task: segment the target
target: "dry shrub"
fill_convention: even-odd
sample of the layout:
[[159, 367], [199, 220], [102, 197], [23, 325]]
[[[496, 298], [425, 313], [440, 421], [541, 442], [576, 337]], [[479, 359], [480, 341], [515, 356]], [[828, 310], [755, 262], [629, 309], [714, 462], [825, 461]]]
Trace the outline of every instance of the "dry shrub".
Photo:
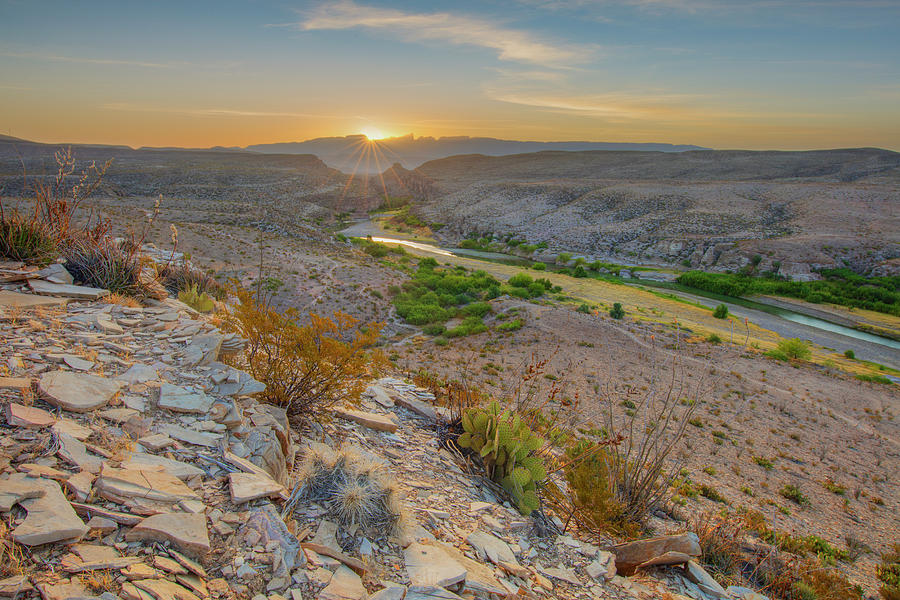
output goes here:
[[863, 593], [860, 587], [850, 583], [846, 576], [836, 567], [823, 566], [817, 559], [787, 558], [782, 554], [774, 552], [763, 558], [757, 566], [754, 576], [762, 585], [762, 592], [775, 599], [784, 600], [862, 600]]
[[691, 519], [688, 530], [695, 532], [698, 536], [701, 548], [703, 565], [715, 578], [719, 583], [726, 585], [739, 584], [742, 564], [742, 540], [747, 530], [746, 523], [740, 518], [721, 516], [711, 512], [705, 512]]
[[900, 600], [900, 544], [894, 544], [892, 551], [882, 555], [877, 571], [878, 578], [883, 584], [879, 591], [885, 600]]
[[160, 271], [160, 281], [170, 293], [175, 294], [194, 288], [200, 293], [205, 293], [218, 300], [224, 300], [226, 296], [226, 289], [211, 276], [183, 262], [175, 265], [169, 264], [164, 266]]
[[73, 278], [88, 286], [106, 289], [113, 293], [128, 296], [144, 296], [145, 287], [141, 277], [141, 255], [133, 249], [125, 249], [110, 238], [104, 236], [99, 238], [88, 235], [80, 235], [69, 240], [63, 251], [66, 261], [66, 269], [72, 274]]
[[401, 491], [384, 466], [351, 450], [345, 449], [336, 453], [327, 448], [309, 448], [296, 474], [298, 481], [282, 514], [291, 513], [299, 502], [314, 502], [324, 507], [328, 516], [347, 527], [357, 525], [364, 531], [382, 535], [394, 534], [404, 521], [402, 508]]
[[24, 574], [27, 560], [22, 545], [17, 542], [12, 538], [11, 531], [5, 520], [0, 520], [0, 577], [7, 577]]
[[336, 310], [333, 320], [310, 312], [307, 324], [301, 324], [299, 312], [292, 308], [281, 312], [262, 304], [247, 290], [237, 288], [235, 293], [239, 301], [225, 318], [224, 325], [248, 340], [244, 355], [231, 360], [267, 385], [262, 398], [285, 409], [289, 416], [304, 418], [322, 411], [341, 401], [355, 401], [364, 389], [366, 380], [381, 362], [380, 353], [372, 353], [368, 350], [377, 340], [384, 324], [377, 323], [361, 326], [358, 319]]

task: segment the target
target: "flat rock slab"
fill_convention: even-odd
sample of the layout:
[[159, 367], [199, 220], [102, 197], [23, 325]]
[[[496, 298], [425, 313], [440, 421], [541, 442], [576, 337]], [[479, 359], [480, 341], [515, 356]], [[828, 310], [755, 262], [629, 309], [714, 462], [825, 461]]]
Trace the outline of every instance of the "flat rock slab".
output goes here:
[[492, 534], [484, 532], [480, 530], [476, 530], [469, 535], [466, 540], [476, 551], [480, 557], [489, 559], [493, 563], [498, 565], [502, 562], [513, 564], [518, 564], [515, 555], [506, 543]]
[[46, 373], [41, 376], [38, 387], [40, 392], [46, 401], [53, 405], [72, 412], [83, 413], [106, 406], [123, 385], [121, 382], [94, 375], [59, 370]]
[[171, 424], [163, 427], [163, 432], [172, 438], [180, 441], [192, 444], [211, 448], [215, 448], [223, 435], [213, 433], [196, 431], [177, 425]]
[[83, 470], [95, 474], [99, 472], [103, 464], [103, 459], [88, 453], [86, 446], [83, 442], [65, 433], [61, 433], [57, 435], [59, 442], [59, 448], [57, 452], [58, 456], [67, 462], [78, 467]]
[[57, 482], [42, 478], [34, 479], [22, 473], [17, 473], [0, 483], [0, 493], [5, 485], [12, 485], [21, 490], [24, 486], [37, 494], [44, 492], [38, 496], [27, 499], [20, 498], [18, 502], [27, 512], [27, 518], [13, 530], [12, 535], [15, 540], [24, 545], [33, 546], [80, 538], [88, 532], [88, 528], [75, 512], [63, 494]]
[[208, 412], [213, 404], [214, 400], [202, 392], [194, 392], [165, 382], [160, 388], [160, 394], [158, 404], [159, 408], [164, 408], [176, 412], [191, 414], [204, 414]]
[[202, 500], [199, 496], [179, 479], [164, 471], [155, 471], [131, 469], [116, 469], [107, 467], [103, 469], [95, 485], [96, 490], [101, 496], [114, 502], [123, 503], [129, 499], [136, 498], [171, 504], [184, 500]]
[[59, 296], [71, 298], [88, 299], [97, 300], [110, 294], [108, 290], [83, 286], [55, 283], [37, 279], [33, 279], [28, 282], [30, 289], [37, 294]]
[[57, 420], [55, 416], [48, 412], [38, 408], [25, 406], [15, 403], [10, 403], [5, 408], [7, 423], [12, 426], [31, 428], [41, 428], [53, 425]]
[[31, 308], [41, 306], [65, 306], [68, 302], [68, 298], [54, 298], [43, 296], [39, 296], [32, 294], [26, 294], [4, 290], [0, 290], [0, 306], [15, 308]]
[[686, 533], [678, 535], [663, 536], [639, 540], [615, 546], [612, 550], [616, 557], [616, 568], [619, 573], [626, 576], [632, 575], [637, 567], [665, 554], [672, 552], [694, 557], [699, 557], [701, 553], [698, 537], [693, 533]]
[[197, 596], [187, 589], [176, 583], [163, 579], [147, 579], [145, 580], [136, 580], [132, 582], [134, 586], [148, 593], [157, 600], [200, 600]]
[[404, 600], [463, 600], [461, 597], [441, 587], [433, 586], [414, 586], [409, 587]]
[[7, 597], [13, 597], [20, 598], [33, 589], [27, 577], [23, 575], [18, 575], [0, 579], [0, 596]]
[[421, 416], [435, 422], [444, 421], [444, 417], [440, 415], [434, 406], [421, 400], [409, 398], [399, 394], [395, 399], [396, 404], [408, 409]]
[[414, 542], [404, 550], [405, 563], [410, 581], [413, 586], [428, 586], [447, 587], [465, 580], [467, 575], [467, 570], [451, 558], [448, 554], [438, 547]]
[[146, 541], [169, 542], [176, 546], [180, 551], [192, 554], [203, 554], [209, 551], [210, 547], [205, 514], [199, 513], [165, 513], [148, 517], [127, 532], [125, 537], [127, 541]]
[[[136, 470], [161, 470], [181, 480], [186, 480], [196, 476], [201, 476], [205, 474], [203, 470], [190, 464], [165, 457], [151, 454], [137, 452], [130, 455], [127, 460], [120, 463], [121, 469]], [[171, 444], [171, 438], [167, 438]]]
[[328, 585], [321, 591], [317, 597], [318, 600], [366, 600], [367, 596], [367, 592], [359, 576], [353, 571], [345, 566], [341, 566], [334, 573]]
[[278, 483], [269, 477], [263, 477], [250, 473], [236, 472], [229, 474], [229, 486], [231, 495], [234, 502], [238, 504], [265, 497], [275, 497], [279, 496], [284, 488]]
[[127, 370], [115, 378], [130, 384], [141, 383], [158, 380], [159, 378], [157, 370], [150, 366], [140, 363], [135, 363]]
[[24, 377], [0, 377], [0, 389], [16, 389], [21, 391], [25, 391], [31, 388], [31, 379]]
[[64, 580], [53, 583], [45, 583], [37, 585], [39, 591], [43, 600], [68, 600], [82, 598], [95, 598], [94, 594], [77, 579], [73, 578], [72, 580]]
[[87, 571], [109, 569], [122, 569], [134, 564], [142, 562], [142, 557], [122, 557], [116, 549], [110, 546], [87, 544], [76, 544], [71, 549], [73, 553], [63, 556], [61, 560], [61, 566], [67, 573], [79, 573]]
[[63, 355], [63, 362], [74, 370], [81, 371], [88, 371], [92, 369], [95, 363], [70, 354]]
[[391, 408], [396, 404], [387, 391], [381, 385], [369, 385], [366, 390], [366, 394], [371, 396], [375, 402], [385, 408]]
[[365, 427], [379, 431], [385, 431], [393, 433], [398, 429], [398, 425], [387, 416], [385, 415], [354, 410], [346, 409], [338, 409], [334, 411], [338, 417], [355, 422]]

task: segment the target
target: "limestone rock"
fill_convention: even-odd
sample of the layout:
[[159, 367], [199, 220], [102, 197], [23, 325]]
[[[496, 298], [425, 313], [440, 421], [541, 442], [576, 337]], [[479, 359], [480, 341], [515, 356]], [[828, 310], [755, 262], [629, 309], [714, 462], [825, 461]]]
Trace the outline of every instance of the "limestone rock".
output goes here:
[[586, 571], [590, 577], [596, 580], [611, 580], [616, 574], [616, 568], [615, 555], [609, 552], [603, 551], [599, 551], [593, 561], [586, 566]]
[[174, 582], [164, 579], [146, 579], [144, 580], [136, 580], [132, 582], [134, 586], [148, 593], [157, 600], [200, 600], [196, 595], [182, 586]]
[[229, 487], [233, 502], [238, 504], [264, 497], [271, 497], [280, 495], [284, 487], [269, 477], [262, 477], [254, 474], [237, 472], [229, 474]]
[[[161, 470], [181, 480], [187, 480], [193, 477], [204, 475], [204, 471], [196, 466], [162, 456], [139, 452], [135, 452], [119, 464], [122, 469], [135, 470]], [[171, 438], [166, 437], [171, 444]], [[141, 438], [142, 441], [147, 438]]]
[[7, 495], [7, 491], [11, 489], [17, 494], [24, 492], [32, 497], [25, 499], [20, 495], [17, 501], [27, 512], [27, 518], [13, 530], [13, 538], [24, 545], [32, 546], [80, 538], [88, 532], [88, 528], [77, 515], [63, 494], [57, 482], [41, 478], [35, 479], [21, 473], [17, 473], [0, 482], [0, 497]]
[[[15, 403], [10, 403], [5, 407], [7, 423], [11, 426], [18, 427], [37, 428], [41, 428], [53, 425], [57, 419], [50, 413], [38, 408], [25, 406]], [[23, 379], [28, 385], [30, 388], [30, 380]]]
[[447, 587], [466, 580], [467, 570], [454, 560], [438, 546], [425, 545], [415, 542], [407, 547], [404, 551], [406, 566], [410, 581], [413, 586], [430, 586]]
[[197, 431], [176, 425], [172, 424], [163, 427], [163, 432], [172, 438], [187, 443], [211, 448], [215, 448], [222, 436], [219, 434]]
[[37, 585], [39, 591], [43, 600], [66, 600], [94, 598], [94, 595], [77, 579], [73, 578], [72, 580], [63, 580], [52, 583], [44, 583]]
[[301, 551], [301, 546], [297, 539], [288, 529], [275, 507], [270, 503], [266, 503], [262, 506], [252, 509], [241, 530], [241, 535], [245, 537], [252, 533], [259, 538], [258, 543], [264, 546], [274, 542], [276, 549], [273, 564], [273, 574], [277, 577], [288, 575], [298, 566], [305, 566], [305, 556]]
[[67, 489], [72, 492], [78, 502], [84, 502], [89, 498], [92, 491], [92, 486], [95, 476], [92, 472], [83, 469], [81, 472], [74, 474], [67, 478], [64, 484]]
[[392, 585], [370, 595], [368, 600], [404, 600], [407, 594], [407, 590], [406, 586], [400, 585]]
[[7, 597], [13, 597], [18, 598], [22, 597], [32, 590], [33, 588], [27, 577], [23, 575], [16, 575], [6, 578], [0, 579], [0, 596]]
[[335, 572], [326, 588], [321, 591], [318, 596], [318, 600], [366, 600], [367, 593], [359, 576], [346, 566], [341, 566]]
[[687, 578], [696, 584], [705, 594], [714, 598], [724, 599], [730, 597], [725, 589], [708, 573], [697, 563], [692, 560], [687, 562], [687, 567], [685, 573]]
[[88, 453], [85, 444], [81, 441], [65, 433], [58, 434], [59, 446], [57, 453], [62, 459], [71, 464], [76, 466], [82, 470], [91, 473], [98, 473], [103, 463], [102, 459]]
[[29, 286], [34, 293], [44, 295], [51, 295], [72, 298], [95, 300], [99, 299], [110, 294], [108, 290], [83, 286], [67, 284], [53, 283], [37, 279], [33, 279], [28, 282]]
[[182, 551], [192, 554], [199, 554], [209, 552], [210, 546], [205, 515], [188, 513], [164, 513], [145, 518], [136, 526], [126, 533], [126, 541], [156, 541], [160, 542], [169, 541]]
[[492, 534], [477, 530], [469, 535], [466, 540], [476, 551], [481, 557], [485, 557], [495, 564], [499, 565], [500, 561], [512, 564], [518, 564], [515, 556], [507, 544]]
[[347, 409], [338, 409], [334, 411], [338, 417], [355, 422], [365, 427], [379, 431], [385, 431], [393, 433], [397, 430], [398, 425], [387, 416], [379, 414]]
[[124, 383], [94, 375], [64, 371], [52, 371], [42, 375], [38, 387], [43, 397], [51, 404], [72, 412], [82, 413], [106, 406]]
[[214, 400], [201, 392], [193, 392], [172, 384], [164, 383], [160, 388], [158, 406], [176, 412], [194, 414], [204, 414], [208, 412]]
[[31, 294], [26, 294], [4, 290], [0, 290], [0, 306], [4, 306], [14, 308], [30, 308], [38, 306], [65, 306], [68, 302], [68, 298], [58, 298], [44, 297]]
[[185, 363], [190, 366], [208, 365], [218, 360], [224, 337], [221, 333], [196, 335], [185, 349], [183, 354]]
[[154, 471], [135, 469], [117, 469], [105, 467], [102, 471], [95, 485], [97, 492], [103, 497], [115, 502], [122, 503], [131, 498], [139, 498], [154, 501], [173, 504], [182, 500], [200, 500], [199, 496], [179, 479], [163, 471]]
[[617, 545], [611, 549], [616, 557], [616, 567], [618, 572], [623, 575], [631, 575], [639, 565], [668, 552], [677, 552], [698, 558], [701, 554], [698, 537], [693, 532], [676, 535], [655, 537]]
[[441, 587], [435, 586], [421, 586], [413, 585], [408, 589], [405, 600], [463, 600], [461, 597]]
[[115, 378], [129, 384], [144, 383], [148, 381], [154, 381], [159, 379], [157, 370], [147, 365], [140, 363], [135, 363], [127, 370]]

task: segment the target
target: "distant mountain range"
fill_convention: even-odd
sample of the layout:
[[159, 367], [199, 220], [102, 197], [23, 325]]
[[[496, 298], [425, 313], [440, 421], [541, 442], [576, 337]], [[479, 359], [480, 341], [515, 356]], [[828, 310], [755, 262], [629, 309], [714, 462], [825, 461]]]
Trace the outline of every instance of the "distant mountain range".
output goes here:
[[346, 172], [381, 172], [394, 163], [398, 163], [411, 170], [428, 161], [458, 155], [478, 154], [492, 156], [498, 156], [554, 150], [559, 151], [636, 151], [679, 152], [709, 149], [692, 145], [676, 145], [660, 143], [620, 143], [573, 141], [565, 142], [540, 142], [505, 140], [493, 138], [460, 136], [435, 138], [431, 137], [417, 137], [410, 135], [370, 141], [364, 135], [318, 138], [305, 141], [252, 145], [245, 148], [249, 151], [271, 154], [314, 154], [330, 166]]

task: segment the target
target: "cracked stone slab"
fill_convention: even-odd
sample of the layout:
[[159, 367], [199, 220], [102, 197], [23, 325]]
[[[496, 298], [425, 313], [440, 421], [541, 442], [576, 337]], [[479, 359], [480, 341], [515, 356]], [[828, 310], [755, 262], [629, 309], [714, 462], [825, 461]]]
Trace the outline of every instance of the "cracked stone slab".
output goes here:
[[214, 400], [202, 392], [191, 391], [181, 387], [168, 383], [164, 383], [160, 388], [158, 406], [176, 412], [194, 414], [206, 414], [210, 409]]
[[114, 502], [123, 503], [128, 499], [134, 498], [171, 504], [184, 500], [202, 500], [199, 496], [179, 479], [164, 471], [155, 471], [131, 469], [116, 469], [108, 467], [104, 467], [95, 485], [98, 494]]
[[164, 513], [147, 517], [127, 532], [125, 537], [127, 541], [145, 541], [170, 542], [183, 552], [193, 554], [202, 554], [209, 551], [210, 547], [205, 514], [197, 513]]
[[33, 546], [80, 538], [88, 532], [88, 528], [75, 512], [63, 494], [58, 483], [52, 480], [40, 478], [32, 478], [22, 473], [16, 473], [0, 483], [0, 494], [6, 488], [20, 491], [27, 490], [32, 497], [27, 499], [20, 497], [16, 502], [26, 510], [28, 517], [12, 531], [13, 539], [24, 545]]
[[58, 370], [49, 372], [42, 375], [38, 385], [39, 391], [46, 401], [53, 405], [72, 412], [83, 413], [106, 406], [123, 385], [122, 382], [109, 379], [95, 375]]
[[428, 586], [447, 587], [466, 580], [467, 570], [454, 560], [439, 547], [413, 542], [404, 551], [407, 572], [412, 586]]

